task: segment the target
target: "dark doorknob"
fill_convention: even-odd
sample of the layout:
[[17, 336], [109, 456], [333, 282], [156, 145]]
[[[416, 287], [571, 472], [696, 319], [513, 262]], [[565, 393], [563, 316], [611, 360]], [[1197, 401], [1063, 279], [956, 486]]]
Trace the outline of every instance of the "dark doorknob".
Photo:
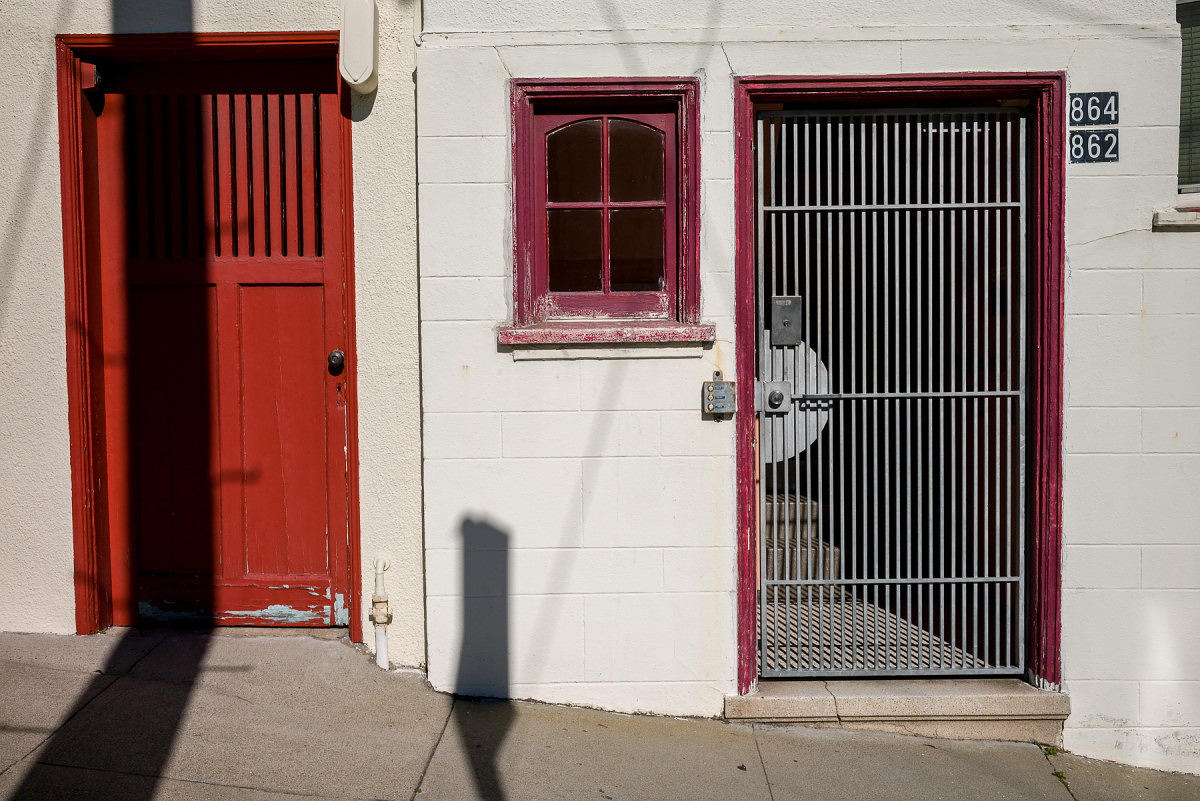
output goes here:
[[343, 372], [345, 365], [345, 356], [342, 350], [333, 350], [328, 356], [328, 367], [330, 374], [335, 376], [339, 375]]
[[780, 407], [784, 400], [784, 396], [782, 392], [778, 390], [772, 390], [768, 396], [768, 404], [772, 409], [776, 409]]

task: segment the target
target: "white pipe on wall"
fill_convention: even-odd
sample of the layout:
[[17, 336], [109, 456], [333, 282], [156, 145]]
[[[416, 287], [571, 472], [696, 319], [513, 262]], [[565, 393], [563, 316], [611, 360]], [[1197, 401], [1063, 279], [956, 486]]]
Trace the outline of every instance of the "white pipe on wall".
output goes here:
[[376, 663], [379, 667], [385, 670], [390, 668], [388, 653], [387, 626], [391, 619], [386, 589], [384, 581], [384, 573], [390, 566], [388, 561], [381, 556], [376, 558], [374, 562], [375, 570], [375, 587], [372, 599], [371, 617], [375, 627]]

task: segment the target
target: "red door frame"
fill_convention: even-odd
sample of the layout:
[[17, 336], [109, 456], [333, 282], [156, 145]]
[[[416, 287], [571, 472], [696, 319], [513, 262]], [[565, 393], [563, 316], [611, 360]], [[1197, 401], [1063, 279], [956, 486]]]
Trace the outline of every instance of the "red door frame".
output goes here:
[[[1029, 330], [1029, 421], [1026, 447], [1028, 529], [1026, 623], [1027, 675], [1044, 685], [1057, 686], [1060, 680], [1061, 538], [1065, 156], [1065, 73], [963, 73], [866, 76], [750, 77], [735, 80], [736, 304], [737, 379], [744, 388], [754, 386], [756, 361], [755, 300], [755, 212], [754, 107], [756, 103], [800, 102], [813, 105], [854, 103], [918, 106], [933, 100], [1029, 100], [1033, 111], [1029, 141], [1030, 191], [1029, 283], [1031, 290]], [[752, 404], [742, 404], [737, 414], [738, 577], [738, 693], [749, 694], [757, 681], [755, 452], [753, 444], [755, 413]]]
[[[99, 222], [96, 205], [96, 172], [85, 156], [96, 145], [96, 120], [87, 91], [95, 87], [95, 61], [101, 59], [139, 61], [210, 60], [327, 57], [335, 64], [339, 35], [337, 31], [289, 33], [217, 33], [60, 35], [56, 37], [59, 130], [65, 279], [69, 428], [71, 463], [76, 625], [79, 634], [94, 633], [112, 624], [112, 580], [109, 531], [110, 499], [102, 478], [106, 471], [102, 358], [102, 321], [100, 309]], [[343, 179], [344, 306], [346, 315], [347, 449], [348, 580], [351, 639], [362, 642], [358, 485], [357, 396], [355, 357], [351, 131], [348, 89], [341, 83], [340, 154]]]

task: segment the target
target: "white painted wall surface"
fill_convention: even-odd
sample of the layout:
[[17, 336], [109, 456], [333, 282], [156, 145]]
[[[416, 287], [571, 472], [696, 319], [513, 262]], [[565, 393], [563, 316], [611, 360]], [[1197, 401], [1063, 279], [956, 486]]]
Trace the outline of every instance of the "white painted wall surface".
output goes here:
[[[197, 0], [193, 3], [5, 0], [0, 15], [0, 133], [6, 166], [0, 173], [0, 439], [0, 631], [74, 632], [73, 558], [65, 354], [65, 313], [57, 127], [54, 34], [164, 31], [332, 30], [339, 25], [339, 3], [285, 0], [267, 5], [218, 0]], [[362, 565], [357, 575], [369, 606], [373, 583], [372, 559], [382, 551], [392, 558], [387, 580], [394, 615], [389, 646], [393, 661], [414, 666], [425, 663], [420, 481], [420, 432], [414, 389], [418, 385], [415, 227], [414, 62], [412, 0], [380, 3], [379, 88], [373, 102], [356, 102], [353, 125], [356, 302], [359, 387]], [[190, 7], [190, 15], [170, 10]]]
[[[703, 422], [695, 408], [695, 386], [716, 366], [732, 374], [732, 76], [1062, 70], [1074, 91], [1118, 90], [1121, 94], [1121, 162], [1069, 167], [1065, 500], [1064, 672], [1075, 711], [1066, 724], [1066, 745], [1079, 753], [1149, 766], [1200, 772], [1200, 509], [1195, 488], [1200, 485], [1200, 257], [1200, 233], [1151, 233], [1152, 212], [1175, 203], [1179, 50], [1173, 3], [786, 3], [567, 3], [546, 14], [544, 3], [425, 0], [425, 32], [418, 53], [418, 122], [430, 680], [446, 690], [460, 682], [463, 523], [485, 522], [509, 535], [509, 694], [628, 710], [713, 715], [736, 683], [733, 426]], [[704, 317], [717, 323], [718, 347], [695, 355], [647, 349], [636, 359], [521, 360], [496, 348], [495, 325], [511, 318], [512, 242], [508, 78], [697, 75], [702, 83], [702, 277]], [[465, 691], [495, 691], [466, 681]]]
[[706, 40], [724, 40], [731, 29], [752, 29], [755, 40], [769, 41], [782, 30], [794, 27], [811, 28], [970, 26], [983, 24], [1012, 25], [1052, 25], [1121, 22], [1144, 23], [1173, 17], [1173, 4], [1166, 0], [1119, 0], [1101, 5], [1085, 0], [1064, 0], [1052, 3], [1031, 3], [1020, 0], [998, 0], [994, 2], [954, 2], [950, 0], [896, 0], [887, 4], [852, 0], [701, 0], [694, 2], [657, 2], [653, 0], [566, 0], [554, 4], [552, 14], [539, 0], [429, 0], [424, 7], [425, 31], [444, 32], [600, 31], [612, 34], [612, 40], [623, 40], [628, 32], [647, 30], [704, 30]]

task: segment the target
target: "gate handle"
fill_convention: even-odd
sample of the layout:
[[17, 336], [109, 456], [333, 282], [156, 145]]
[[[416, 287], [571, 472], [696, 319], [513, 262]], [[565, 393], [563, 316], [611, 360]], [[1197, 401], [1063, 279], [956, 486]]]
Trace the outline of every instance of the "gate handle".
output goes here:
[[328, 364], [328, 369], [331, 375], [338, 376], [343, 372], [345, 365], [345, 356], [342, 350], [333, 350], [328, 356], [327, 360]]

